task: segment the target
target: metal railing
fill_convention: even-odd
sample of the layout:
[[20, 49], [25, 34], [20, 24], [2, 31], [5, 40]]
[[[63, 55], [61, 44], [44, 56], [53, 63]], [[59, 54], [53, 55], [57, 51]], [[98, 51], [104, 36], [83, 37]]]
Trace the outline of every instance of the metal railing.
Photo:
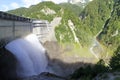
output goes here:
[[0, 19], [5, 19], [10, 20], [21, 21], [28, 22], [32, 22], [32, 19], [19, 16], [8, 13], [0, 11]]

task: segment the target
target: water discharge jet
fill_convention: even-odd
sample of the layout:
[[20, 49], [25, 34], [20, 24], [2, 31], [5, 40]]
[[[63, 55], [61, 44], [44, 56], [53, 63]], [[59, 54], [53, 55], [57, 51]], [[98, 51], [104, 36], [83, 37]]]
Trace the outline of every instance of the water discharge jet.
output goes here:
[[45, 50], [43, 46], [42, 46], [37, 38], [38, 37], [33, 34], [31, 34], [29, 35], [24, 38], [18, 39], [11, 42], [4, 47], [11, 52], [12, 52], [12, 53], [16, 58], [18, 62], [17, 65], [17, 71], [16, 69], [18, 77], [28, 77], [33, 75], [37, 75], [45, 71], [46, 71], [47, 65], [48, 65], [48, 61], [45, 54]]

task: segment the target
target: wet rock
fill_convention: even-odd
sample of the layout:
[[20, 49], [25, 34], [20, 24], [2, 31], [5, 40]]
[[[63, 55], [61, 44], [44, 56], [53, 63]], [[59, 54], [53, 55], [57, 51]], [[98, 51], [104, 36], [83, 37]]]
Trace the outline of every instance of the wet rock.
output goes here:
[[17, 61], [15, 57], [13, 56], [15, 55], [13, 55], [3, 47], [4, 48], [0, 48], [0, 80], [16, 80], [17, 77], [15, 69], [16, 69], [16, 61]]
[[68, 80], [60, 76], [58, 76], [56, 75], [48, 72], [44, 72], [40, 74], [40, 75], [28, 77], [27, 78], [19, 79], [20, 80]]
[[120, 72], [114, 72], [112, 73], [103, 73], [102, 75], [102, 73], [97, 76], [96, 76], [94, 80], [120, 80]]

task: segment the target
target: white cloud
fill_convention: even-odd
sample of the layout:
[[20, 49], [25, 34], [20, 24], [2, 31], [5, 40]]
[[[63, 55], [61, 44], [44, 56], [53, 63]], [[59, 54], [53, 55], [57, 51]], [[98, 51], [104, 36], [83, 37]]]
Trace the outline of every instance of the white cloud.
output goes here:
[[52, 2], [59, 4], [57, 3], [67, 2], [69, 0], [42, 0], [45, 1], [54, 1]]
[[34, 5], [42, 1], [40, 0], [22, 0], [22, 1], [24, 5], [24, 7], [28, 7], [32, 5]]
[[51, 1], [55, 3], [67, 2], [69, 0], [22, 0], [22, 1], [24, 5], [24, 7], [29, 7], [29, 6], [37, 4], [42, 1]]
[[4, 5], [6, 4], [1, 5], [0, 10], [3, 11], [7, 11], [13, 9], [15, 9], [21, 7], [15, 2], [13, 2], [8, 5]]
[[9, 10], [9, 7], [6, 5], [2, 5], [1, 7], [1, 11], [5, 11]]
[[3, 4], [0, 5], [0, 10], [3, 11], [7, 11], [13, 9], [15, 9], [21, 7], [29, 7], [29, 6], [37, 4], [42, 1], [54, 1], [52, 2], [59, 4], [57, 3], [66, 2], [69, 0], [21, 0], [21, 3], [20, 4], [16, 2], [11, 2], [9, 5], [5, 4], [1, 5]]
[[15, 2], [11, 3], [10, 5], [13, 9], [18, 8], [19, 8], [19, 5]]

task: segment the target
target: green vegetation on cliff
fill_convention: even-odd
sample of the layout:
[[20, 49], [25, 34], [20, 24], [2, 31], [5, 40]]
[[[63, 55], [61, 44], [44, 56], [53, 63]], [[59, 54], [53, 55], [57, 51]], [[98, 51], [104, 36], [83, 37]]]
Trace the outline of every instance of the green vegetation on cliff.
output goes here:
[[50, 21], [52, 21], [55, 16], [60, 16], [61, 7], [60, 7], [56, 4], [52, 2], [42, 2], [36, 5], [33, 5], [28, 8], [19, 8], [15, 10], [7, 11], [10, 13], [15, 14], [21, 16], [22, 14], [22, 16], [31, 18], [36, 19], [42, 19]]
[[120, 2], [119, 1], [115, 3], [114, 6], [113, 10], [111, 14], [111, 17], [108, 21], [104, 27], [102, 32], [101, 33], [98, 37], [98, 38], [102, 44], [109, 48], [111, 50], [116, 50], [117, 47], [120, 46]]
[[[119, 23], [119, 2], [116, 1], [116, 3], [113, 7], [114, 1], [112, 0], [94, 0], [88, 4], [83, 10], [81, 13], [81, 9], [82, 10], [79, 6], [68, 3], [63, 3], [58, 5], [51, 2], [43, 2], [36, 5], [34, 5], [29, 8], [20, 8], [15, 10], [9, 11], [8, 12], [19, 15], [36, 19], [44, 19], [50, 21], [51, 21], [56, 17], [62, 17], [61, 24], [56, 27], [55, 32], [57, 40], [61, 42], [66, 42], [70, 43], [75, 42], [75, 37], [77, 37], [81, 45], [87, 46], [91, 44], [93, 36], [94, 37], [103, 27], [103, 29], [102, 33], [98, 36], [98, 40], [106, 46], [111, 45], [115, 48], [115, 47], [119, 46], [119, 40], [120, 42], [119, 33], [119, 28], [120, 30]], [[74, 27], [73, 31], [72, 30], [69, 25], [69, 21], [71, 21], [73, 23]], [[73, 34], [73, 32], [74, 30], [74, 32], [76, 35]], [[80, 17], [77, 16], [80, 15]]]
[[[9, 11], [7, 12], [19, 15], [23, 15], [23, 16], [37, 19], [41, 19], [48, 20], [50, 22], [54, 19], [52, 18], [58, 17], [62, 17], [62, 20], [60, 25], [55, 29], [56, 35], [57, 40], [60, 41], [65, 42], [69, 42], [67, 43], [72, 42], [70, 43], [74, 42], [74, 36], [72, 32], [72, 31], [68, 25], [68, 20], [71, 20], [73, 23], [75, 27], [74, 29], [76, 30], [75, 32], [77, 31], [78, 27], [77, 30], [76, 27], [81, 26], [81, 25], [78, 15], [81, 12], [81, 8], [75, 5], [69, 4], [68, 4], [67, 3], [58, 5], [51, 2], [42, 2], [36, 5], [30, 6], [32, 7], [25, 9], [27, 8], [20, 8], [15, 10]], [[61, 34], [62, 35], [63, 36], [61, 41], [60, 39]], [[46, 15], [47, 11], [49, 13], [50, 11], [51, 13]], [[83, 31], [82, 32], [84, 31], [81, 29], [78, 30], [82, 30], [79, 32]], [[77, 8], [77, 11], [74, 10]], [[64, 5], [66, 4], [67, 4], [67, 5]]]
[[[59, 42], [66, 42], [70, 43], [75, 42], [75, 37], [77, 37], [81, 45], [88, 46], [90, 45], [93, 39], [92, 38], [97, 35], [97, 33], [103, 29], [102, 33], [99, 35], [98, 40], [106, 46], [110, 45], [114, 46], [114, 48], [118, 46], [120, 40], [119, 35], [119, 14], [119, 2], [116, 1], [116, 3], [113, 8], [114, 1], [112, 0], [94, 0], [88, 4], [83, 10], [81, 13], [81, 9], [82, 10], [79, 6], [68, 3], [55, 4], [51, 2], [42, 2], [36, 5], [34, 5], [29, 8], [21, 8], [14, 10], [9, 11], [7, 12], [28, 17], [35, 19], [41, 19], [48, 20], [49, 22], [53, 20], [53, 18], [58, 17], [62, 17], [62, 19], [60, 25], [57, 26], [55, 30], [56, 37]], [[73, 24], [73, 29], [74, 27], [73, 31], [69, 25], [69, 22], [70, 20]], [[74, 30], [75, 36], [73, 33]], [[77, 16], [80, 15], [79, 17]]]
[[[110, 17], [113, 6], [113, 0], [101, 0], [103, 1], [97, 0], [93, 0], [95, 1], [90, 2], [79, 15], [80, 15], [80, 18], [77, 17], [73, 11], [75, 10], [71, 9], [73, 10], [68, 9], [68, 7], [66, 7], [70, 5], [67, 5], [65, 8], [68, 10], [65, 10], [62, 18], [62, 24], [58, 27], [56, 29], [56, 34], [57, 34], [56, 36], [59, 41], [61, 36], [63, 39], [62, 41], [65, 42], [63, 41], [68, 41], [72, 42], [70, 41], [74, 42], [73, 40], [75, 39], [71, 36], [73, 35], [72, 32], [71, 33], [68, 25], [68, 20], [71, 20], [73, 23], [75, 27], [74, 32], [75, 30], [76, 35], [79, 40], [79, 43], [80, 41], [81, 45], [88, 46], [91, 44], [93, 36], [97, 35], [97, 34], [102, 28], [108, 18]], [[63, 35], [64, 37], [62, 37]]]
[[120, 71], [120, 61], [119, 63], [120, 59], [120, 46], [118, 46], [118, 47], [114, 53], [114, 54], [110, 61], [110, 65], [113, 71]]
[[[92, 66], [88, 65], [85, 67], [84, 68], [82, 67], [76, 70], [71, 76], [72, 79], [75, 80], [79, 79], [84, 80], [92, 80], [93, 79], [94, 80], [97, 76], [97, 80], [110, 80], [111, 76], [113, 79], [114, 80], [119, 80], [120, 79], [119, 74], [120, 75], [119, 73], [120, 69], [120, 61], [119, 63], [120, 59], [120, 45], [115, 51], [113, 56], [110, 60], [109, 67], [107, 66], [106, 65], [104, 61], [102, 59], [100, 60], [99, 61], [97, 64], [93, 65]], [[114, 79], [114, 77], [117, 77], [115, 76], [119, 77], [119, 79]], [[118, 75], [117, 73], [115, 74], [113, 73], [118, 72]], [[103, 75], [104, 75], [104, 77], [100, 77]], [[108, 76], [107, 74], [108, 72]]]
[[66, 3], [63, 3], [59, 4], [62, 8], [67, 9], [74, 13], [75, 13], [76, 16], [80, 16], [79, 15], [83, 9], [82, 7], [75, 5], [77, 4]]
[[71, 29], [70, 28], [68, 24], [69, 24], [68, 21], [69, 20], [71, 20], [73, 24], [75, 29], [76, 29], [77, 26], [81, 26], [79, 19], [74, 13], [67, 9], [65, 9], [64, 12], [63, 16], [62, 14], [62, 19], [61, 23], [58, 27], [57, 26], [55, 30], [56, 32], [56, 36], [58, 40], [58, 41], [65, 42], [72, 42], [70, 43], [74, 42], [72, 43], [76, 42], [74, 40], [74, 36]]
[[24, 16], [25, 12], [26, 14], [27, 8], [23, 7], [22, 7], [20, 8], [19, 8], [15, 10], [8, 11], [8, 13], [14, 14], [20, 16]]
[[109, 17], [110, 16], [113, 4], [113, 0], [94, 0], [88, 4], [83, 11], [80, 16], [82, 19], [82, 20], [84, 27], [89, 28], [92, 34], [92, 35], [96, 35], [101, 29], [103, 26], [105, 22]]

